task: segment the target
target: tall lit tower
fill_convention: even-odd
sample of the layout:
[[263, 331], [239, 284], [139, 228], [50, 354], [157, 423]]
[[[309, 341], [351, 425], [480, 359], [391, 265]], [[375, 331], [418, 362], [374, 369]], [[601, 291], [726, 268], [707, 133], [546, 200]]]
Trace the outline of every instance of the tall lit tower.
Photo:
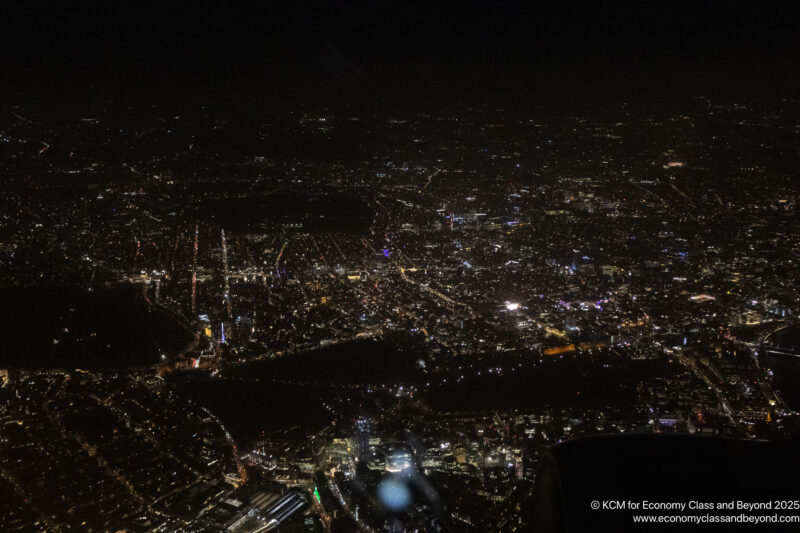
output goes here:
[[357, 457], [359, 462], [367, 462], [369, 458], [369, 421], [361, 416], [356, 422], [356, 432], [355, 436]]
[[191, 307], [192, 311], [193, 319], [196, 314], [196, 293], [197, 271], [198, 250], [199, 232], [199, 224], [196, 224], [195, 229], [194, 241], [193, 256], [192, 286], [191, 299]]
[[452, 231], [453, 227], [453, 215], [449, 210], [445, 210], [445, 226], [448, 231]]
[[222, 249], [223, 260], [224, 280], [224, 299], [227, 309], [227, 313], [229, 320], [232, 316], [231, 307], [229, 292], [229, 275], [228, 266], [227, 249], [225, 236], [224, 229], [221, 231]]

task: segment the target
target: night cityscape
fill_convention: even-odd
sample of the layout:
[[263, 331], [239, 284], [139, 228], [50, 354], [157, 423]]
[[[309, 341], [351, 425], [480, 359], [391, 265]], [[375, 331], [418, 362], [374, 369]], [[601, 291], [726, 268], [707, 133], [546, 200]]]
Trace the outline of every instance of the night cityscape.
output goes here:
[[800, 8], [768, 11], [748, 2], [655, 3], [638, 11], [610, 2], [547, 6], [475, 2], [456, 7], [337, 3], [260, 5], [212, 1], [163, 7], [93, 3], [9, 8], [3, 18], [4, 77], [0, 98], [0, 531], [309, 532], [464, 532], [649, 531], [641, 516], [657, 517], [659, 531], [800, 531], [800, 416], [800, 49], [794, 32]]

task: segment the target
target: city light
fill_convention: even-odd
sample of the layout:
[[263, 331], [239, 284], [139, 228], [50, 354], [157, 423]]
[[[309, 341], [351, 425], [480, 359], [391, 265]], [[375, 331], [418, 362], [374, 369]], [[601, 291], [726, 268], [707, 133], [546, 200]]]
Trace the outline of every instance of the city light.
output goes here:
[[[641, 517], [693, 529], [696, 520], [800, 520], [797, 508], [759, 509], [752, 502], [793, 503], [800, 472], [800, 143], [799, 11], [739, 1], [734, 9], [719, 9], [720, 2], [693, 2], [690, 10], [640, 1], [635, 9], [614, 3], [461, 2], [456, 9], [433, 1], [422, 10], [402, 2], [371, 3], [369, 10], [342, 0], [311, 11], [296, 3], [200, 3], [191, 10], [73, 6], [4, 12], [0, 168], [0, 529], [15, 531], [443, 532], [626, 531]], [[709, 508], [699, 514], [635, 514], [639, 501], [662, 502], [664, 511], [712, 501], [742, 509]]]

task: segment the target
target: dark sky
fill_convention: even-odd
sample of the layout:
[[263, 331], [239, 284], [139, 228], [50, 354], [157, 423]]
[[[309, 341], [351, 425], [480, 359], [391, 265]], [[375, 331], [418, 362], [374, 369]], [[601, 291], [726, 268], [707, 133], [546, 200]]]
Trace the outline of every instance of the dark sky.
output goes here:
[[798, 26], [800, 7], [796, 2], [746, 2], [737, 0], [548, 2], [491, 0], [476, 2], [281, 1], [256, 3], [227, 0], [200, 0], [192, 2], [30, 2], [4, 3], [0, 14], [5, 67], [13, 75], [6, 80], [6, 91], [38, 83], [63, 88], [90, 83], [161, 84], [227, 90], [240, 85], [279, 85], [289, 91], [299, 88], [365, 95], [409, 89], [412, 93], [466, 91], [512, 91], [532, 86], [554, 91], [569, 89], [592, 91], [707, 91], [733, 89], [790, 91], [798, 72]]

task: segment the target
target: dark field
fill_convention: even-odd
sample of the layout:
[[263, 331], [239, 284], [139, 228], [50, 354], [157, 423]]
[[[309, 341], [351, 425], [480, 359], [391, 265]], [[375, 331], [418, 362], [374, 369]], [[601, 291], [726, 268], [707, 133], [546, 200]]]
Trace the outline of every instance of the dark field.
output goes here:
[[89, 291], [75, 288], [7, 288], [0, 290], [0, 320], [7, 332], [0, 340], [0, 365], [11, 368], [72, 368], [95, 369], [140, 367], [160, 362], [162, 354], [168, 357], [176, 355], [192, 338], [191, 332], [170, 318], [166, 312], [150, 306], [134, 288]]
[[374, 213], [364, 201], [357, 196], [335, 193], [322, 193], [317, 195], [297, 194], [288, 192], [259, 198], [236, 198], [204, 201], [190, 208], [198, 218], [221, 226], [227, 230], [243, 233], [279, 229], [301, 229], [306, 232], [366, 233], [369, 229]]

